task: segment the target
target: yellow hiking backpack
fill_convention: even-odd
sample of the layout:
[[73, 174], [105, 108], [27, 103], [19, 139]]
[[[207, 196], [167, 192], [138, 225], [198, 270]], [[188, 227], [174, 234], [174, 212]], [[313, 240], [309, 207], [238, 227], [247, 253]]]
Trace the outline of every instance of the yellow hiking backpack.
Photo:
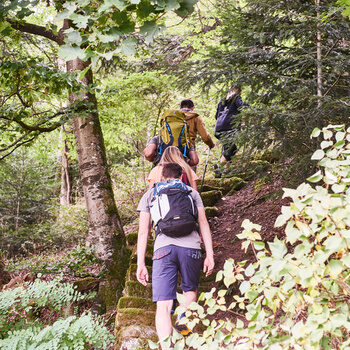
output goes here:
[[186, 159], [188, 157], [190, 144], [189, 140], [188, 125], [186, 121], [186, 116], [182, 111], [176, 110], [166, 110], [161, 117], [160, 123], [161, 127], [158, 134], [159, 140], [159, 145], [158, 152], [161, 156], [165, 149], [169, 146], [174, 146], [178, 147]]

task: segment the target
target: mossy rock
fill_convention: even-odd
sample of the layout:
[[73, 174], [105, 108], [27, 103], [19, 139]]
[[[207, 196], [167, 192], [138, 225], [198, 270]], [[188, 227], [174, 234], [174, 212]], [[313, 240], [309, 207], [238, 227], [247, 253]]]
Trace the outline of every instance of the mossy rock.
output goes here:
[[242, 178], [238, 177], [232, 177], [230, 178], [226, 178], [222, 179], [222, 184], [225, 189], [225, 193], [226, 195], [230, 195], [239, 190], [244, 186], [245, 182]]
[[222, 187], [210, 185], [208, 184], [204, 184], [202, 188], [202, 192], [201, 193], [215, 190], [220, 191], [224, 190], [223, 189]]
[[149, 339], [157, 343], [158, 339], [155, 327], [150, 326], [138, 325], [132, 325], [127, 327], [123, 327], [117, 334], [115, 339], [117, 340], [115, 350], [122, 350], [149, 349], [147, 340]]
[[[152, 266], [153, 262], [152, 258], [153, 254], [152, 256], [146, 256], [145, 259], [145, 263], [147, 267], [150, 266]], [[131, 258], [130, 263], [135, 264], [137, 264], [137, 256], [135, 251]]]
[[84, 292], [89, 291], [98, 290], [100, 280], [98, 278], [92, 277], [87, 277], [82, 279], [74, 281], [73, 284], [79, 292]]
[[155, 326], [155, 311], [150, 311], [142, 309], [136, 308], [125, 308], [123, 309], [119, 309], [116, 316], [115, 323], [115, 334], [118, 334], [119, 329], [133, 325], [151, 326]]
[[207, 218], [212, 217], [217, 217], [219, 213], [218, 209], [214, 206], [215, 207], [205, 207], [205, 211]]
[[206, 178], [203, 186], [204, 189], [204, 186], [207, 186], [214, 189], [221, 188], [220, 181], [221, 183], [221, 179], [217, 178], [208, 178], [207, 180]]
[[128, 308], [138, 308], [147, 310], [151, 311], [155, 311], [156, 307], [156, 303], [152, 302], [152, 300], [139, 297], [130, 296], [128, 297], [123, 297], [119, 299], [118, 306], [118, 311], [119, 309]]
[[[147, 244], [146, 250], [145, 261], [146, 266], [152, 266], [153, 262], [152, 263], [153, 251], [154, 240], [149, 240]], [[130, 261], [132, 264], [136, 264], [137, 262], [137, 247], [135, 246], [133, 250], [133, 252]]]
[[203, 201], [204, 206], [207, 207], [211, 207], [222, 197], [222, 193], [221, 191], [213, 190], [214, 191], [205, 192], [201, 194], [201, 197]]
[[137, 232], [132, 232], [134, 233], [131, 233], [127, 235], [126, 236], [126, 240], [128, 245], [131, 246], [135, 246], [137, 244], [138, 234]]
[[127, 296], [132, 296], [146, 298], [152, 299], [152, 286], [153, 285], [149, 284], [146, 286], [142, 285], [140, 282], [132, 281], [127, 281], [125, 287], [125, 291]]
[[281, 159], [283, 154], [280, 149], [276, 148], [272, 149], [266, 150], [264, 152], [256, 157], [257, 160], [261, 160], [269, 162], [270, 164], [273, 163], [279, 162]]
[[[137, 271], [137, 264], [131, 264], [128, 270], [126, 278], [126, 281], [137, 281], [136, 273]], [[147, 265], [147, 269], [149, 274], [149, 279], [151, 282], [152, 274], [152, 267], [148, 266]]]

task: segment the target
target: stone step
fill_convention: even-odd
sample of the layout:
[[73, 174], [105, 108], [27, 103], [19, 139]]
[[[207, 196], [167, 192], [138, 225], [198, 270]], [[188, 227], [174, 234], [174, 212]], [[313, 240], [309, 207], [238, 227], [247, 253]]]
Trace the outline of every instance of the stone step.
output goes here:
[[125, 285], [125, 296], [131, 296], [145, 298], [151, 299], [152, 297], [152, 287], [151, 283], [148, 283], [147, 286], [142, 285], [142, 284], [137, 281], [127, 281]]
[[118, 310], [128, 308], [137, 308], [146, 310], [151, 311], [155, 311], [156, 307], [156, 303], [152, 302], [152, 300], [148, 298], [137, 297], [133, 296], [128, 296], [126, 297], [122, 297], [119, 299], [118, 306]]
[[117, 334], [120, 329], [126, 327], [134, 325], [151, 326], [155, 327], [155, 311], [151, 311], [138, 308], [121, 308], [123, 309], [118, 309], [116, 317], [115, 328], [115, 334]]
[[[126, 279], [126, 281], [137, 281], [137, 275], [136, 277], [137, 268], [137, 264], [132, 263], [129, 268], [127, 272]], [[149, 282], [151, 282], [152, 278], [152, 267], [150, 266], [146, 266], [149, 274]]]
[[213, 191], [203, 192], [202, 191], [201, 196], [204, 206], [206, 207], [210, 207], [214, 205], [222, 196], [222, 192], [217, 190], [211, 190]]

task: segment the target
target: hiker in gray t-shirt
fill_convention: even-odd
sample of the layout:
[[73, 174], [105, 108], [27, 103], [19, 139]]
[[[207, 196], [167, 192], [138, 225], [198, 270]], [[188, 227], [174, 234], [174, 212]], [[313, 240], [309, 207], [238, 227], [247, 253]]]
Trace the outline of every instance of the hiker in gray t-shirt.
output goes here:
[[[159, 340], [162, 341], [168, 337], [172, 332], [171, 311], [173, 299], [176, 299], [178, 271], [181, 275], [181, 287], [186, 298], [186, 302], [180, 306], [188, 307], [191, 303], [197, 299], [197, 292], [200, 272], [202, 265], [202, 256], [200, 248], [200, 237], [198, 232], [195, 230], [189, 234], [181, 237], [170, 237], [160, 232], [156, 236], [154, 246], [153, 264], [152, 273], [152, 287], [153, 301], [157, 302], [156, 321], [156, 326]], [[206, 218], [203, 204], [198, 192], [187, 186], [181, 183], [180, 179], [182, 172], [182, 167], [175, 163], [168, 163], [163, 165], [163, 179], [172, 182], [189, 190], [192, 198], [197, 207], [198, 213], [198, 223], [205, 248], [206, 254], [203, 266], [203, 271], [208, 275], [212, 273], [214, 267], [214, 263], [211, 234], [208, 222]], [[148, 278], [148, 272], [145, 263], [145, 255], [149, 230], [151, 202], [154, 189], [150, 189], [143, 196], [137, 209], [140, 213], [140, 217], [137, 248], [137, 278], [140, 283], [147, 286]], [[176, 324], [176, 328], [185, 336], [192, 332], [185, 325]]]

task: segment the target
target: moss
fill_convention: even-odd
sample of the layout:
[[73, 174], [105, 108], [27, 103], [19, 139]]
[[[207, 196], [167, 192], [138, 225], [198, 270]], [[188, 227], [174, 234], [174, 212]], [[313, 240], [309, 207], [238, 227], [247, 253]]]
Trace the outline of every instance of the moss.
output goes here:
[[98, 289], [99, 281], [100, 280], [94, 277], [87, 277], [82, 279], [74, 281], [73, 284], [74, 285], [76, 286], [78, 291], [82, 292], [96, 290]]
[[108, 267], [108, 269], [104, 279], [100, 284], [98, 293], [98, 297], [101, 302], [105, 305], [105, 310], [108, 311], [114, 309], [118, 301], [122, 294], [124, 288], [127, 271], [129, 267], [130, 262], [131, 250], [126, 247], [126, 242], [124, 236], [119, 235], [118, 240], [116, 236], [115, 249], [111, 263]]
[[138, 234], [137, 232], [133, 232], [135, 233], [131, 233], [127, 235], [126, 236], [126, 240], [128, 245], [131, 246], [135, 246], [137, 244]]
[[125, 308], [118, 310], [116, 317], [115, 328], [115, 335], [119, 331], [121, 327], [125, 327], [133, 325], [151, 326], [155, 326], [155, 311], [149, 311], [137, 308]]
[[151, 299], [152, 295], [152, 288], [151, 284], [146, 285], [148, 286], [143, 286], [142, 284], [137, 281], [127, 281], [125, 287], [126, 294], [129, 296], [142, 297]]
[[130, 296], [128, 297], [123, 297], [119, 299], [118, 305], [118, 309], [129, 308], [136, 308], [145, 309], [151, 311], [155, 311], [156, 307], [156, 303], [153, 302], [149, 299], [147, 299], [139, 297]]
[[214, 189], [222, 187], [221, 186], [220, 184], [221, 180], [222, 179], [216, 178], [207, 178], [209, 179], [205, 179], [205, 185], [202, 187], [206, 186], [214, 188]]
[[[153, 262], [152, 260], [152, 256], [146, 256], [145, 259], [145, 263], [147, 267], [150, 266], [152, 266]], [[134, 252], [131, 258], [130, 262], [134, 264], [138, 263], [137, 262], [137, 257], [136, 252]]]
[[213, 206], [222, 196], [222, 193], [223, 192], [214, 190], [214, 191], [205, 192], [201, 194], [202, 199], [205, 207], [209, 206]]
[[206, 207], [205, 210], [206, 216], [209, 217], [214, 217], [218, 216], [219, 212], [217, 208], [215, 207]]
[[109, 215], [113, 215], [117, 213], [117, 208], [115, 204], [116, 203], [110, 203], [112, 204], [108, 204], [106, 209], [106, 213]]
[[209, 185], [210, 184], [204, 184], [202, 188], [202, 193], [205, 192], [211, 191], [214, 190], [222, 191], [223, 189], [222, 187]]
[[[132, 263], [129, 268], [127, 274], [126, 281], [136, 281], [137, 264], [134, 264]], [[151, 282], [152, 271], [152, 267], [148, 266], [147, 267], [148, 271], [150, 280]]]

